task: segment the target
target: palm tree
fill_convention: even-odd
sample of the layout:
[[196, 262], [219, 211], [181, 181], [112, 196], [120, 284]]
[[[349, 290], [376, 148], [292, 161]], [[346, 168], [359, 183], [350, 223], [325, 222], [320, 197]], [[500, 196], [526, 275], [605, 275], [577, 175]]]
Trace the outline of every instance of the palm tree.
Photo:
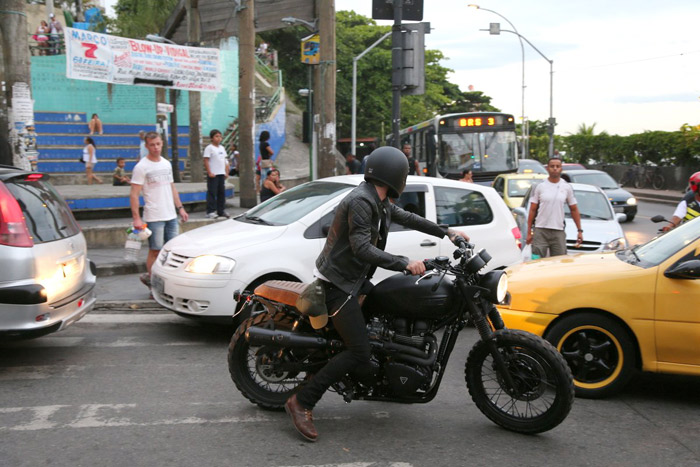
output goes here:
[[584, 123], [583, 123], [579, 125], [578, 130], [576, 134], [579, 135], [592, 136], [596, 133], [594, 133], [596, 123], [591, 124], [593, 125], [588, 126]]

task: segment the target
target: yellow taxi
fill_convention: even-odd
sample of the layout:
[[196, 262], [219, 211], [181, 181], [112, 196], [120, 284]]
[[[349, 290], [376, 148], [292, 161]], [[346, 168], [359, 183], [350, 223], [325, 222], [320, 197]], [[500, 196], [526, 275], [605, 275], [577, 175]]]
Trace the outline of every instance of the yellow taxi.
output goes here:
[[521, 206], [524, 197], [530, 187], [535, 183], [547, 178], [548, 174], [530, 173], [510, 173], [508, 174], [502, 174], [498, 175], [492, 184], [492, 186], [504, 200], [506, 204], [511, 210]]
[[700, 252], [700, 219], [695, 219], [642, 245], [616, 252], [553, 257], [516, 265], [507, 269], [511, 299], [509, 305], [498, 305], [507, 327], [525, 330], [544, 337], [560, 351], [571, 367], [577, 396], [593, 398], [606, 397], [621, 390], [636, 370], [700, 376]]

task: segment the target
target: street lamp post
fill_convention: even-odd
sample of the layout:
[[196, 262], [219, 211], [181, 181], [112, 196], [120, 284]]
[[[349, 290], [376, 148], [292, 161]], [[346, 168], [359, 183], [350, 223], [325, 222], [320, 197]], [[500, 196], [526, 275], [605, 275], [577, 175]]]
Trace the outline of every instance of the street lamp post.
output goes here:
[[514, 34], [526, 42], [541, 56], [550, 64], [550, 115], [548, 123], [549, 144], [548, 151], [548, 155], [551, 159], [553, 155], [554, 147], [554, 132], [555, 120], [553, 116], [553, 61], [548, 58], [524, 36], [515, 31], [506, 30], [499, 27], [495, 28], [491, 27], [488, 31], [493, 35], [497, 35], [501, 32], [506, 32]]
[[[307, 98], [307, 125], [309, 148], [309, 180], [313, 180], [317, 178], [318, 171], [317, 168], [318, 165], [317, 156], [314, 149], [316, 148], [315, 139], [313, 107], [313, 96], [314, 88], [311, 68], [308, 69], [308, 88], [299, 90], [299, 95]], [[294, 17], [285, 17], [280, 20], [287, 25], [301, 25], [313, 33], [318, 33], [318, 18], [314, 18], [311, 22]], [[307, 65], [310, 67], [313, 65]]]
[[352, 92], [352, 114], [351, 121], [352, 119], [351, 128], [351, 153], [356, 156], [356, 108], [357, 100], [356, 96], [357, 84], [357, 63], [360, 59], [392, 34], [392, 32], [388, 32], [360, 54], [353, 58]]
[[476, 4], [469, 4], [468, 7], [478, 9], [492, 13], [498, 16], [506, 21], [516, 33], [518, 35], [521, 48], [521, 72], [522, 76], [521, 81], [522, 86], [521, 91], [521, 130], [523, 145], [523, 156], [527, 155], [528, 151], [528, 133], [524, 108], [525, 106], [525, 90], [526, 86], [525, 81], [525, 56], [523, 38], [517, 33], [517, 29], [511, 21], [501, 14], [493, 10], [489, 9], [483, 8]]

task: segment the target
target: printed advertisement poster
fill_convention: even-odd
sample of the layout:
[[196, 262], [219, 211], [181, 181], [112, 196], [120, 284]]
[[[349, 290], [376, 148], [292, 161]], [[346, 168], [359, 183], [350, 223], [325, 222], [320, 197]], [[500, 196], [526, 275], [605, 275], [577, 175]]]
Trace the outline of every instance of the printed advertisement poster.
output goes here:
[[71, 28], [65, 28], [65, 39], [67, 60], [66, 71], [67, 78], [118, 84], [155, 86], [185, 90], [218, 92], [221, 90], [219, 49], [190, 47], [130, 39]]

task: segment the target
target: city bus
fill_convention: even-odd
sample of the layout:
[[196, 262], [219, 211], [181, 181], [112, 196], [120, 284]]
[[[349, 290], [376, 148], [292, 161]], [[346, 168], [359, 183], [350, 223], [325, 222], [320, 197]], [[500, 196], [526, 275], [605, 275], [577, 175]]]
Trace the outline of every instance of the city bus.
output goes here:
[[491, 182], [498, 174], [516, 172], [518, 167], [518, 152], [515, 121], [512, 115], [495, 112], [470, 112], [439, 115], [431, 119], [399, 131], [401, 144], [408, 142], [412, 145], [413, 156], [418, 160], [424, 175], [459, 179], [464, 168], [472, 168], [474, 182]]

